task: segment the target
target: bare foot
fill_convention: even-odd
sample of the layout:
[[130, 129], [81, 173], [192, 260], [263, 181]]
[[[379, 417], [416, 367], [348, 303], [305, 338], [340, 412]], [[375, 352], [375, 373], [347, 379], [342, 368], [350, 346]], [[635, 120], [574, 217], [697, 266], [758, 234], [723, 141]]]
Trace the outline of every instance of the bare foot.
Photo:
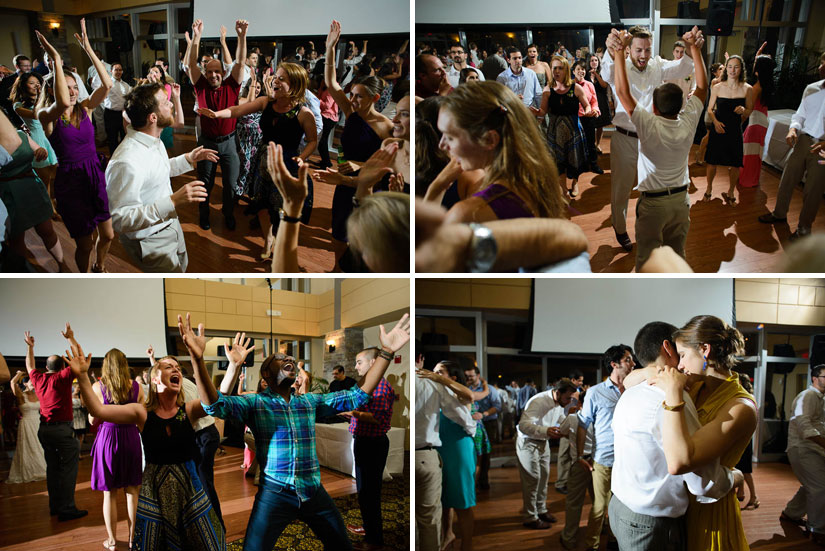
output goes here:
[[445, 540], [442, 544], [441, 549], [441, 551], [444, 551], [452, 547], [452, 545], [456, 538], [455, 534], [451, 531], [446, 535]]

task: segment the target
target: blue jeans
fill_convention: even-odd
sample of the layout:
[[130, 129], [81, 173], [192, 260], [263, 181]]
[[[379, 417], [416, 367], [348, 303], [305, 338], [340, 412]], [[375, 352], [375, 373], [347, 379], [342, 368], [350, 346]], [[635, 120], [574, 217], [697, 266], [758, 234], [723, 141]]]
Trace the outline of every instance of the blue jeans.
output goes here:
[[301, 503], [295, 491], [261, 477], [261, 481], [248, 524], [244, 542], [244, 550], [252, 551], [273, 549], [278, 538], [289, 523], [296, 519], [305, 522], [320, 540], [327, 551], [352, 551], [352, 546], [349, 540], [343, 519], [329, 495], [323, 487], [319, 487], [315, 494], [308, 501]]

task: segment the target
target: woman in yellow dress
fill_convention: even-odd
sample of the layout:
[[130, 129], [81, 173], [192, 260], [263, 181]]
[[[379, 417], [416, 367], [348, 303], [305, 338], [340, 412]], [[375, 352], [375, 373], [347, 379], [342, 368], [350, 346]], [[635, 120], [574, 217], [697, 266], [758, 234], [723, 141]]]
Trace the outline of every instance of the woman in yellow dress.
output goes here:
[[[738, 374], [731, 370], [736, 364], [736, 355], [744, 352], [744, 342], [741, 333], [718, 318], [711, 316], [696, 316], [673, 336], [680, 358], [679, 369], [667, 368], [657, 379], [656, 385], [665, 390], [666, 396], [662, 431], [664, 448], [669, 470], [673, 475], [688, 472], [718, 457], [722, 465], [732, 469], [738, 462], [752, 436], [757, 424], [757, 408], [752, 396], [740, 386]], [[749, 549], [742, 524], [736, 492], [732, 491], [714, 503], [700, 503], [693, 496], [686, 515], [688, 539], [687, 551], [736, 551]], [[702, 427], [691, 436], [688, 430], [682, 408], [678, 407], [682, 400], [682, 392], [688, 380], [693, 378], [688, 392], [696, 407]]]

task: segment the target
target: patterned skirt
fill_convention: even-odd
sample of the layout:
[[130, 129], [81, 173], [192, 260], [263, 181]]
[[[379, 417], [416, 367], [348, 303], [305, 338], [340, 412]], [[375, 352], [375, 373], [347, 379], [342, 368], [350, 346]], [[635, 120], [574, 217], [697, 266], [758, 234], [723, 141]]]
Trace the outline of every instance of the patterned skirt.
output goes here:
[[[245, 213], [254, 214], [261, 210], [268, 210], [272, 224], [277, 227], [280, 221], [278, 211], [283, 205], [283, 200], [268, 172], [267, 167], [268, 144], [260, 139], [255, 153], [251, 159], [249, 171], [245, 185], [253, 200]], [[313, 202], [313, 182], [308, 173], [307, 177], [308, 193], [302, 211], [301, 222], [309, 225]], [[297, 177], [298, 171], [298, 164], [292, 159], [300, 153], [296, 150], [283, 150], [284, 163], [290, 174]]]
[[261, 113], [252, 113], [254, 114], [243, 116], [238, 118], [236, 126], [236, 132], [240, 163], [239, 175], [234, 188], [236, 196], [248, 196], [252, 193], [248, 183], [248, 178], [251, 171], [252, 160], [256, 155], [258, 145], [261, 140], [261, 130], [259, 124]]
[[146, 464], [137, 510], [133, 550], [146, 551], [166, 550], [171, 551], [226, 551], [225, 534], [218, 517], [200, 481], [193, 460], [182, 464], [166, 465]]
[[[478, 456], [491, 453], [492, 447], [489, 437], [483, 422], [479, 421], [477, 423], [476, 432], [473, 438], [476, 454]], [[477, 403], [474, 402], [472, 409], [473, 414], [479, 411]]]
[[548, 117], [548, 126], [547, 137], [548, 145], [556, 163], [559, 175], [566, 174], [568, 178], [577, 178], [582, 172], [587, 163], [586, 140], [577, 115], [555, 115], [551, 113]]

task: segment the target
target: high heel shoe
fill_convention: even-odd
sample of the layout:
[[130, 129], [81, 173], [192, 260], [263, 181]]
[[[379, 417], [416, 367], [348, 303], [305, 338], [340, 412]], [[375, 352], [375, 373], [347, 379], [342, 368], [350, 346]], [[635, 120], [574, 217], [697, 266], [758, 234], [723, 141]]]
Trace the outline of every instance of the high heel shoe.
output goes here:
[[757, 499], [753, 499], [748, 502], [743, 509], [743, 510], [756, 509], [760, 506], [760, 501]]

